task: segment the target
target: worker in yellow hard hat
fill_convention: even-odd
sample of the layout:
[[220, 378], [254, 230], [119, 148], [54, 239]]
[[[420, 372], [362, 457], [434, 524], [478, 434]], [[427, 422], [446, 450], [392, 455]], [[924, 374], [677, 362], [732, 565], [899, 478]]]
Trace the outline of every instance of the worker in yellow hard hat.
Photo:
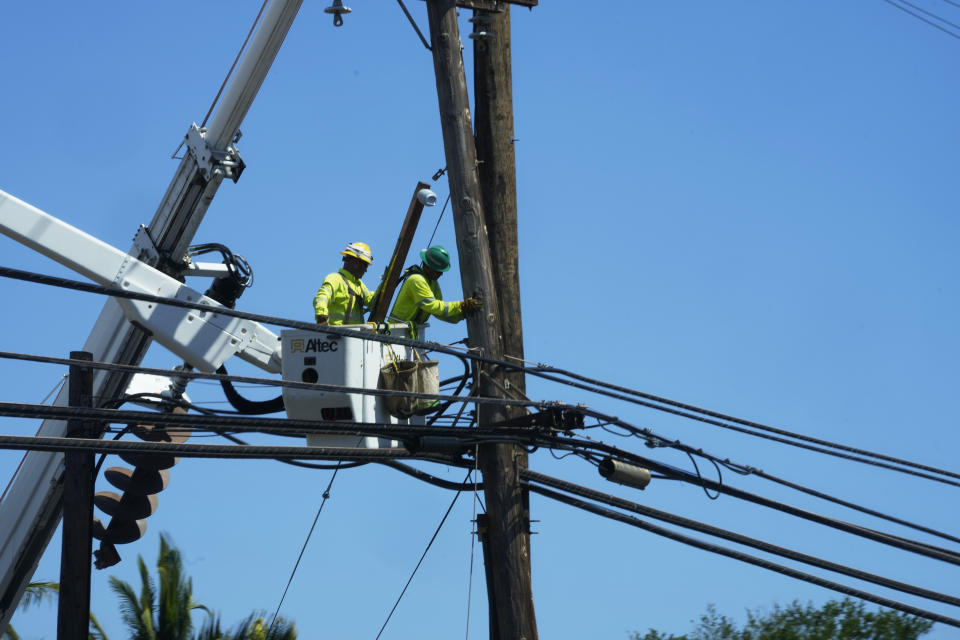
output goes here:
[[442, 246], [436, 245], [420, 251], [421, 264], [407, 269], [404, 275], [404, 281], [390, 315], [390, 320], [422, 324], [431, 316], [450, 323], [456, 323], [463, 319], [465, 314], [479, 310], [482, 306], [480, 301], [474, 298], [468, 298], [462, 301], [444, 302], [441, 290], [437, 281], [441, 275], [450, 269], [450, 257], [448, 251]]
[[343, 267], [337, 271], [327, 275], [313, 300], [316, 323], [321, 324], [339, 325], [344, 324], [362, 324], [364, 313], [370, 306], [374, 293], [369, 290], [361, 279], [372, 261], [372, 254], [369, 246], [365, 243], [355, 242], [349, 244], [340, 252], [343, 256]]

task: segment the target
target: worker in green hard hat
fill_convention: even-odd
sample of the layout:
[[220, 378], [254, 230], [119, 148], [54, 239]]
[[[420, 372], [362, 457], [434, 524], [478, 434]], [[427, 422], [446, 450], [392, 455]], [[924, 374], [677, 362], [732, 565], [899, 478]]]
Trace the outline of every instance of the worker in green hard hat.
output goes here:
[[425, 323], [430, 315], [449, 323], [456, 323], [463, 319], [464, 315], [479, 310], [482, 306], [480, 301], [471, 297], [462, 301], [444, 302], [441, 290], [437, 281], [441, 275], [450, 269], [450, 257], [448, 251], [442, 246], [436, 245], [420, 251], [421, 265], [409, 267], [404, 274], [404, 281], [390, 315], [390, 320], [418, 324]]

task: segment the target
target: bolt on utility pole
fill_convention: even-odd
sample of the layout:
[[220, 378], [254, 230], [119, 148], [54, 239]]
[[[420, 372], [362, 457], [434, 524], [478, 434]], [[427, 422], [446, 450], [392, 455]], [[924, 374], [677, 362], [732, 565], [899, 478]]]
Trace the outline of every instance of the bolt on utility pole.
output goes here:
[[[441, 121], [464, 296], [479, 298], [483, 304], [482, 312], [467, 317], [469, 345], [491, 358], [502, 359], [504, 353], [498, 304], [477, 167], [477, 157], [470, 113], [455, 0], [427, 0], [427, 5]], [[482, 469], [489, 527], [489, 563], [493, 578], [491, 612], [491, 638], [537, 640], [537, 633], [534, 615], [530, 573], [528, 527], [518, 475], [515, 449], [512, 445], [494, 444], [480, 447], [479, 464]], [[477, 379], [480, 396], [502, 398], [502, 372], [488, 365], [481, 365]], [[504, 421], [509, 416], [501, 406], [481, 405], [479, 412], [479, 425]]]
[[[90, 581], [91, 577], [94, 470], [94, 452], [68, 451], [65, 455], [65, 465], [63, 477], [63, 511], [62, 546], [57, 627], [57, 640], [84, 640], [88, 638], [90, 604]], [[93, 407], [93, 368], [80, 364], [71, 364], [69, 370], [69, 407]], [[95, 438], [100, 436], [98, 425], [87, 420], [74, 418], [68, 420], [66, 436], [76, 438]], [[84, 351], [70, 352], [70, 358], [74, 360], [92, 361], [92, 353]]]

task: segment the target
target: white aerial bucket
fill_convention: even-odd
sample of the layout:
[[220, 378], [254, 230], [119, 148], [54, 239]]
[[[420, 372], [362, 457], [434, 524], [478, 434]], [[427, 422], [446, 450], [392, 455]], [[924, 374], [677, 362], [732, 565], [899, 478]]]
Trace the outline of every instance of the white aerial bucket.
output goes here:
[[[281, 331], [282, 353], [282, 374], [284, 380], [335, 385], [377, 390], [381, 368], [392, 360], [388, 350], [392, 349], [397, 359], [408, 360], [413, 358], [412, 348], [363, 339], [363, 334], [372, 332], [371, 325], [341, 325], [358, 333], [358, 339], [324, 332], [321, 325], [316, 331], [296, 330]], [[382, 398], [371, 395], [285, 387], [282, 393], [288, 417], [296, 419], [340, 420], [366, 423], [423, 424], [423, 418], [399, 419], [390, 414]], [[397, 446], [396, 441], [369, 436], [341, 435], [318, 435], [307, 436], [307, 446], [348, 447], [361, 447], [372, 448]], [[405, 324], [390, 325], [391, 335], [407, 338], [408, 328]]]

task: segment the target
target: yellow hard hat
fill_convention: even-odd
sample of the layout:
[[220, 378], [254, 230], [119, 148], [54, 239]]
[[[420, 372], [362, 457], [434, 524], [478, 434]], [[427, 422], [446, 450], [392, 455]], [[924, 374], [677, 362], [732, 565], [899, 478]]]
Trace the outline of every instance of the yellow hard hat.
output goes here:
[[369, 246], [365, 243], [357, 242], [349, 243], [343, 251], [341, 251], [341, 255], [353, 257], [358, 259], [368, 264], [372, 264], [372, 253]]

